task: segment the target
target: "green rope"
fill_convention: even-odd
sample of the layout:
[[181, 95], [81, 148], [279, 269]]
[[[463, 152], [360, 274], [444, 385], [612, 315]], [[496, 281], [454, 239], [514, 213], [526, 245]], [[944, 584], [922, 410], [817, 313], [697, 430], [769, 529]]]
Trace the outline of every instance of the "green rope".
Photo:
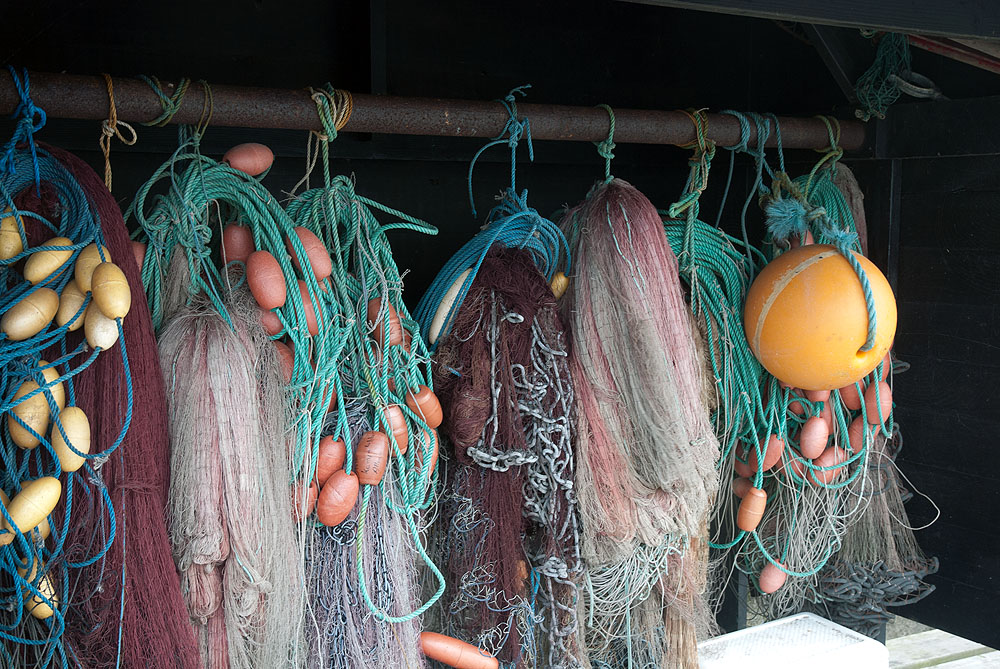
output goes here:
[[610, 183], [613, 179], [611, 172], [611, 164], [614, 157], [613, 151], [616, 147], [614, 141], [614, 137], [616, 125], [616, 118], [613, 110], [608, 104], [601, 104], [596, 106], [603, 109], [609, 114], [609, 130], [607, 138], [600, 142], [593, 142], [600, 156], [605, 159], [605, 183]]
[[147, 83], [159, 99], [163, 112], [156, 118], [150, 121], [139, 122], [143, 125], [161, 127], [168, 124], [179, 110], [184, 96], [190, 84], [190, 79], [182, 78], [176, 87], [172, 95], [167, 95], [157, 77], [153, 76], [139, 75], [139, 79]]
[[911, 69], [909, 45], [906, 34], [894, 33], [884, 33], [879, 41], [874, 61], [858, 80], [855, 86], [856, 93], [861, 106], [856, 112], [857, 117], [867, 122], [872, 116], [883, 119], [889, 106], [897, 100], [900, 95], [900, 90], [893, 77], [907, 72]]

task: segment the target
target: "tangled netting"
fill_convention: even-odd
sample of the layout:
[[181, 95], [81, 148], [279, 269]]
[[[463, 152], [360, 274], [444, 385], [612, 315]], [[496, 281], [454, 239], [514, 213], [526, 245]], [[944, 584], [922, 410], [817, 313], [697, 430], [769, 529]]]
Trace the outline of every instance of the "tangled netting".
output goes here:
[[580, 667], [581, 647], [577, 621], [578, 587], [582, 566], [579, 556], [579, 527], [575, 511], [574, 458], [571, 443], [573, 391], [569, 376], [565, 336], [551, 289], [527, 251], [496, 246], [487, 253], [447, 335], [436, 348], [436, 386], [445, 408], [444, 431], [454, 446], [457, 462], [451, 470], [440, 516], [440, 547], [454, 581], [439, 612], [441, 629], [452, 636], [473, 641], [489, 653], [518, 666]]
[[577, 400], [577, 487], [582, 528], [581, 552], [587, 567], [584, 601], [588, 650], [594, 666], [689, 666], [696, 661], [696, 637], [709, 632], [712, 620], [702, 600], [707, 568], [707, 523], [719, 482], [714, 464], [720, 451], [703, 399], [702, 364], [678, 276], [678, 262], [666, 241], [658, 214], [646, 197], [625, 181], [615, 179], [595, 187], [584, 203], [567, 213], [563, 223], [577, 267], [561, 307], [572, 333], [570, 364]]

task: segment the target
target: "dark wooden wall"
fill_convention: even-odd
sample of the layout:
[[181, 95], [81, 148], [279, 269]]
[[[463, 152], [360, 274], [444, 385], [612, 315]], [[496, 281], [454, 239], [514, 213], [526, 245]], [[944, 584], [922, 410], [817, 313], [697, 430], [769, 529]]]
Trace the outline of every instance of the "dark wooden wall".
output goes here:
[[[923, 549], [941, 560], [940, 574], [930, 579], [939, 588], [927, 600], [899, 612], [992, 647], [1000, 647], [1000, 632], [995, 624], [1000, 581], [997, 577], [1000, 538], [991, 519], [1000, 507], [997, 440], [1000, 435], [1000, 311], [1000, 224], [1000, 156], [911, 159], [903, 161], [898, 296], [900, 317], [896, 345], [897, 356], [913, 365], [910, 371], [898, 377], [895, 397], [905, 442], [899, 462], [915, 488], [928, 494], [941, 509], [941, 519], [918, 535]], [[934, 508], [918, 496], [908, 505], [913, 523], [920, 526], [933, 519]]]

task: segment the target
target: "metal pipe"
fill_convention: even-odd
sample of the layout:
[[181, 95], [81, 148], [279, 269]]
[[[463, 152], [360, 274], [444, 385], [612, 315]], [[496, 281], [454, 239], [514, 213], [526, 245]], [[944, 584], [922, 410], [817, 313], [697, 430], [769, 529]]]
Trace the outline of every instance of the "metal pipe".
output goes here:
[[[352, 132], [485, 138], [500, 135], [507, 120], [507, 112], [499, 102], [471, 101], [353, 94], [354, 110], [343, 131]], [[279, 129], [321, 130], [315, 104], [307, 91], [211, 85], [213, 104], [211, 122], [212, 126]], [[107, 119], [109, 104], [107, 88], [103, 77], [42, 73], [30, 73], [31, 98], [49, 117], [94, 120]], [[541, 104], [519, 103], [519, 113], [530, 120], [533, 139], [599, 142], [607, 137], [609, 117], [604, 109]], [[686, 145], [696, 140], [693, 124], [685, 112], [615, 109], [616, 124], [615, 143], [630, 143]], [[146, 122], [161, 115], [160, 101], [148, 85], [138, 79], [120, 78], [113, 80], [118, 119], [130, 122]], [[791, 149], [822, 149], [829, 145], [827, 126], [819, 118], [779, 117], [783, 147]], [[737, 144], [740, 139], [739, 121], [730, 115], [708, 114], [708, 136], [722, 147]], [[205, 98], [203, 87], [192, 82], [172, 123], [195, 124], [202, 117]], [[841, 146], [846, 150], [860, 149], [865, 141], [865, 125], [853, 119], [841, 123]], [[11, 79], [5, 76], [0, 84], [0, 113], [12, 113], [19, 101]], [[750, 146], [756, 143], [756, 131], [751, 125]], [[164, 83], [165, 92], [173, 92], [173, 84]], [[775, 146], [773, 135], [766, 146]]]

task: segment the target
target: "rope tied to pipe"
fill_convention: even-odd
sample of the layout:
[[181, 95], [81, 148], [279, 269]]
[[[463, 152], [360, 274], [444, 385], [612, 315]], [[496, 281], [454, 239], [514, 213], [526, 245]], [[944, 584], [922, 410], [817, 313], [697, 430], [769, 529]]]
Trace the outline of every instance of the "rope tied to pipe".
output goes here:
[[508, 114], [508, 119], [502, 132], [492, 139], [475, 154], [470, 164], [468, 175], [468, 190], [470, 206], [474, 219], [477, 215], [473, 195], [472, 179], [475, 165], [482, 153], [494, 146], [506, 143], [511, 149], [511, 181], [510, 190], [516, 193], [516, 150], [520, 139], [524, 137], [528, 147], [529, 161], [534, 161], [534, 155], [529, 120], [525, 118], [519, 120], [515, 94], [526, 96], [526, 90], [532, 86], [527, 84], [512, 89], [503, 99], [498, 100], [504, 107]]
[[41, 179], [37, 149], [33, 138], [35, 133], [41, 130], [46, 124], [46, 115], [43, 109], [36, 106], [30, 96], [30, 82], [28, 72], [26, 68], [22, 70], [23, 79], [18, 76], [17, 72], [13, 66], [9, 65], [7, 67], [19, 96], [19, 103], [9, 118], [18, 120], [12, 136], [4, 146], [2, 159], [0, 159], [0, 170], [13, 175], [16, 168], [15, 153], [18, 144], [23, 142], [27, 143], [31, 152], [36, 194], [41, 198], [40, 183]]
[[172, 95], [167, 94], [158, 78], [154, 76], [139, 75], [138, 78], [149, 85], [160, 101], [162, 113], [151, 121], [139, 122], [143, 125], [148, 126], [163, 127], [169, 123], [180, 109], [185, 94], [191, 82], [189, 78], [182, 78], [174, 90]]
[[611, 163], [615, 156], [613, 153], [616, 147], [614, 140], [616, 121], [613, 109], [608, 104], [600, 104], [596, 106], [603, 109], [609, 114], [609, 129], [607, 138], [600, 142], [594, 142], [599, 155], [605, 159], [605, 184], [613, 180], [611, 173]]
[[[113, 87], [113, 81], [110, 74], [103, 73], [107, 86], [109, 101], [109, 117], [101, 123], [101, 134], [99, 138], [99, 145], [104, 156], [104, 183], [110, 192], [112, 188], [112, 172], [110, 160], [110, 153], [111, 139], [115, 137], [124, 144], [130, 146], [135, 145], [138, 139], [136, 131], [132, 125], [118, 119]], [[122, 133], [119, 127], [124, 127], [131, 134], [128, 140]]]

